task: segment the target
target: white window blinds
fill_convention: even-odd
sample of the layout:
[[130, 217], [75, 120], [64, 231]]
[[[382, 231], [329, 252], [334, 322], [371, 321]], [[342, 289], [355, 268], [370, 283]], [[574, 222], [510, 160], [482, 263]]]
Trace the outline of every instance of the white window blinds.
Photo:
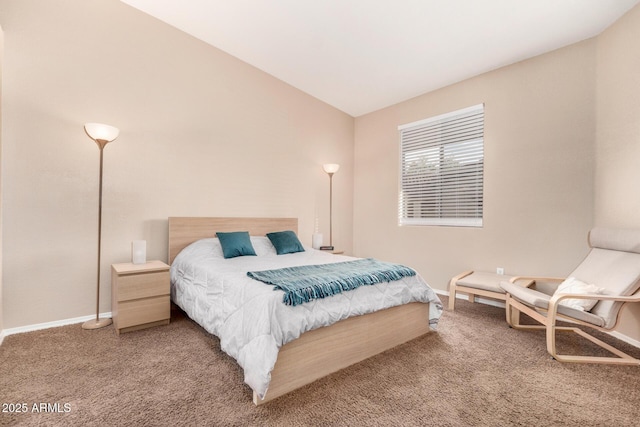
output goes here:
[[419, 225], [482, 226], [483, 210], [484, 118], [484, 104], [478, 105], [398, 127], [401, 139], [401, 178], [399, 202], [399, 225]]

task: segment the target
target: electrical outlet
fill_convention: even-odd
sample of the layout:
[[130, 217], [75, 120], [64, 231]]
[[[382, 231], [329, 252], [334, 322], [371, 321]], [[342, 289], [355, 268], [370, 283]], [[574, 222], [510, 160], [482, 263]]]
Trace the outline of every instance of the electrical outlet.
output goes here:
[[496, 273], [500, 275], [504, 275], [504, 268], [500, 267], [497, 267], [496, 269]]

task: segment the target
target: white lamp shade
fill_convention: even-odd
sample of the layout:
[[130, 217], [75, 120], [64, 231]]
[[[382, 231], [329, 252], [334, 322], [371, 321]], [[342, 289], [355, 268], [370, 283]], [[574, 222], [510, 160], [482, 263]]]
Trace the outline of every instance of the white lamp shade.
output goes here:
[[323, 235], [319, 233], [314, 233], [312, 236], [312, 246], [314, 249], [318, 249], [322, 246], [323, 242]]
[[103, 141], [110, 142], [114, 140], [118, 137], [119, 133], [119, 129], [115, 127], [103, 124], [97, 123], [85, 123], [84, 128], [88, 136], [95, 141]]
[[329, 174], [331, 174], [336, 173], [339, 169], [340, 165], [338, 164], [324, 164], [323, 167], [324, 171]]
[[146, 240], [133, 240], [132, 243], [132, 264], [146, 264]]

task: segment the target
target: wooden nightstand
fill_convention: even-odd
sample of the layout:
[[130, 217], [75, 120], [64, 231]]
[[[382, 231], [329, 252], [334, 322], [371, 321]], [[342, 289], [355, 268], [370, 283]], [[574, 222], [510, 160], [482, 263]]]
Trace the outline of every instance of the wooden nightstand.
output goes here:
[[169, 323], [170, 315], [170, 279], [169, 266], [161, 261], [149, 261], [145, 264], [120, 263], [112, 265], [112, 316], [115, 329], [117, 334]]

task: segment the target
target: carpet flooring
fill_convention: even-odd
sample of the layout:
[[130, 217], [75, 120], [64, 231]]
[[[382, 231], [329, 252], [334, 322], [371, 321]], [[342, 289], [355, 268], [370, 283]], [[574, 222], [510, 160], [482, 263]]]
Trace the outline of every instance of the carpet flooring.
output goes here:
[[[504, 309], [459, 300], [454, 312], [445, 310], [437, 331], [400, 346], [336, 373], [260, 407], [252, 405], [250, 389], [243, 384], [243, 375], [236, 362], [219, 350], [219, 341], [174, 308], [170, 325], [115, 336], [113, 326], [87, 332], [74, 325], [8, 336], [0, 347], [0, 425], [9, 426], [430, 426], [640, 426], [640, 368], [560, 363], [550, 358], [545, 349], [544, 333], [510, 330], [504, 320]], [[558, 339], [559, 349], [594, 350], [591, 342], [563, 333]], [[640, 350], [605, 335], [604, 339], [639, 357]]]

